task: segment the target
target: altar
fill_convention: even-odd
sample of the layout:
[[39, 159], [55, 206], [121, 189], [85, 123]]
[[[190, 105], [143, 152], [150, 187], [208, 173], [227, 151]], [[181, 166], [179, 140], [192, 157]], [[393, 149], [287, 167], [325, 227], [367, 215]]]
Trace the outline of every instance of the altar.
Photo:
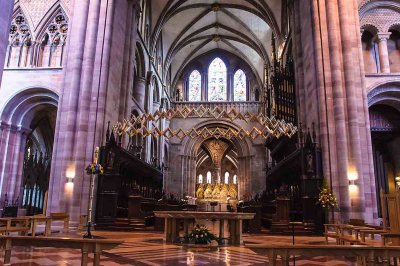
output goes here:
[[179, 220], [183, 220], [183, 227], [184, 235], [187, 235], [189, 231], [189, 227], [193, 225], [196, 220], [218, 221], [219, 225], [219, 230], [218, 237], [224, 238], [226, 226], [229, 231], [229, 244], [236, 245], [240, 245], [242, 242], [242, 221], [254, 219], [255, 213], [220, 212], [208, 212], [186, 211], [155, 211], [154, 213], [156, 217], [165, 218], [165, 228], [164, 226], [165, 240], [168, 243], [173, 243], [179, 235]]

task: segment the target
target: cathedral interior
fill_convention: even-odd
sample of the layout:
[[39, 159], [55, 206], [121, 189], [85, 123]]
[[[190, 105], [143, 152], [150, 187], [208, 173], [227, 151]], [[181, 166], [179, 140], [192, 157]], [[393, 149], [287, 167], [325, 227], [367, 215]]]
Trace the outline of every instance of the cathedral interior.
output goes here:
[[0, 214], [0, 260], [6, 265], [202, 265], [283, 265], [352, 265], [397, 265], [400, 257], [400, 0], [0, 0]]

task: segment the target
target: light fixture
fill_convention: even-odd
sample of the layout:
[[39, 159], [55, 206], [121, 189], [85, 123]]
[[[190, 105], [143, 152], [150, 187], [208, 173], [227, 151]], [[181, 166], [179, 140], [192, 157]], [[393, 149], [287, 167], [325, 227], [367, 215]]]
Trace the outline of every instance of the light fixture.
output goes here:
[[355, 185], [355, 180], [353, 179], [351, 180], [349, 180], [349, 185]]
[[67, 183], [73, 183], [74, 182], [74, 178], [72, 177], [67, 177], [66, 180], [67, 178]]
[[400, 176], [396, 176], [398, 177], [395, 177], [395, 181], [397, 189], [400, 189]]

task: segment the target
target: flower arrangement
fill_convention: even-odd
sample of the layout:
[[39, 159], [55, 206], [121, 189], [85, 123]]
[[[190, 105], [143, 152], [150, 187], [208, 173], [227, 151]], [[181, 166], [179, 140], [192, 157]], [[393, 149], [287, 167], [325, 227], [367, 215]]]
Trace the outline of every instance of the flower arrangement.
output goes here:
[[337, 200], [335, 196], [327, 187], [323, 187], [320, 192], [319, 195], [318, 202], [322, 207], [324, 209], [329, 211], [329, 210], [334, 208], [337, 207]]
[[90, 164], [86, 167], [86, 173], [89, 174], [103, 174], [104, 170], [102, 166], [99, 164], [92, 163]]
[[206, 226], [202, 225], [195, 225], [194, 229], [185, 237], [189, 240], [189, 242], [196, 244], [207, 244], [211, 243], [212, 240], [216, 240], [216, 236], [214, 234], [210, 233]]

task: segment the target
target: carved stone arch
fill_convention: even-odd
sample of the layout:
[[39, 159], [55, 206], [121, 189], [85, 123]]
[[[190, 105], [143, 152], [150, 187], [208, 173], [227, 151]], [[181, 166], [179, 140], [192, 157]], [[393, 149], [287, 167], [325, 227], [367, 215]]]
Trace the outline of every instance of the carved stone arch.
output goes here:
[[396, 31], [400, 32], [400, 18], [398, 22], [395, 22], [389, 25], [388, 29], [389, 33], [391, 31]]
[[[26, 181], [22, 179], [29, 176], [25, 171], [24, 156], [21, 156], [21, 151], [25, 151], [30, 136], [32, 136], [32, 141], [35, 141], [36, 148], [45, 156], [44, 160], [48, 172], [41, 178], [42, 189], [47, 190], [50, 171], [50, 166], [57, 112], [59, 97], [54, 91], [45, 88], [31, 87], [17, 92], [8, 99], [0, 113], [1, 125], [4, 130], [0, 140], [1, 154], [6, 155], [1, 158], [0, 171], [0, 186], [4, 194], [5, 190], [12, 197], [17, 197]], [[44, 195], [42, 192], [41, 196], [44, 201]], [[12, 169], [9, 165], [13, 165]]]
[[71, 19], [71, 14], [68, 7], [64, 2], [65, 1], [58, 1], [54, 3], [54, 4], [39, 21], [36, 26], [35, 31], [38, 35], [42, 34], [42, 36], [44, 31], [45, 31], [47, 26], [51, 23], [54, 18], [59, 12], [60, 11], [62, 11], [68, 21], [72, 20]]
[[38, 42], [36, 56], [35, 60], [37, 66], [42, 67], [62, 67], [63, 63], [63, 59], [65, 56], [64, 52], [67, 41], [66, 40], [68, 35], [69, 27], [69, 18], [65, 10], [62, 5], [58, 3], [51, 8], [47, 13], [45, 17], [41, 20], [37, 28], [38, 29], [37, 34]]
[[136, 42], [135, 59], [136, 62], [135, 69], [138, 77], [144, 78], [145, 77], [146, 69], [146, 62], [144, 54], [144, 50], [143, 47], [140, 42]]
[[[62, 3], [53, 6], [42, 19], [38, 25], [36, 31], [38, 40], [41, 40], [46, 33], [48, 34], [48, 27], [53, 23], [57, 16], [61, 14], [65, 16], [65, 22], [60, 22], [60, 26], [65, 24], [68, 26], [70, 20], [65, 8], [64, 8]], [[66, 30], [68, 31], [68, 27]]]
[[26, 126], [25, 122], [27, 121], [27, 115], [29, 115], [29, 111], [35, 110], [40, 104], [45, 104], [51, 106], [58, 106], [59, 96], [55, 92], [49, 89], [45, 88], [40, 88], [34, 87], [32, 88], [27, 88], [20, 91], [11, 96], [4, 106], [0, 113], [1, 121], [10, 125], [17, 125]]
[[[191, 166], [193, 159], [195, 159], [198, 151], [203, 143], [204, 143], [205, 139], [199, 137], [194, 139], [190, 138], [186, 138], [182, 140], [181, 145], [183, 147], [182, 154], [184, 158], [182, 168], [184, 172], [190, 172], [183, 178], [182, 183], [183, 193], [193, 191], [195, 190], [195, 181], [194, 179], [196, 175], [195, 170]], [[235, 147], [238, 153], [238, 158], [244, 161], [247, 160], [250, 164], [252, 156], [250, 152], [250, 145], [251, 145], [247, 139], [243, 140], [233, 138], [229, 140]], [[244, 166], [239, 163], [238, 168], [238, 172], [242, 174], [241, 184], [239, 187], [240, 194], [243, 195], [245, 191], [251, 191], [251, 172], [249, 168]], [[195, 130], [199, 130], [204, 127], [213, 128], [217, 127], [222, 128], [231, 128], [235, 130], [239, 130], [239, 127], [235, 123], [224, 121], [204, 121], [206, 122], [201, 122], [194, 126]]]
[[157, 78], [154, 75], [152, 83], [153, 89], [153, 103], [160, 103], [161, 97], [161, 92], [159, 83]]
[[368, 106], [370, 107], [377, 104], [384, 104], [392, 107], [400, 111], [400, 80], [397, 82], [390, 82], [382, 83], [376, 86], [371, 90], [369, 92], [367, 96], [368, 102]]
[[361, 24], [361, 28], [360, 26], [362, 32], [368, 31], [369, 32], [374, 35], [375, 35], [382, 30], [380, 29], [375, 25], [370, 23], [366, 23], [362, 25]]

